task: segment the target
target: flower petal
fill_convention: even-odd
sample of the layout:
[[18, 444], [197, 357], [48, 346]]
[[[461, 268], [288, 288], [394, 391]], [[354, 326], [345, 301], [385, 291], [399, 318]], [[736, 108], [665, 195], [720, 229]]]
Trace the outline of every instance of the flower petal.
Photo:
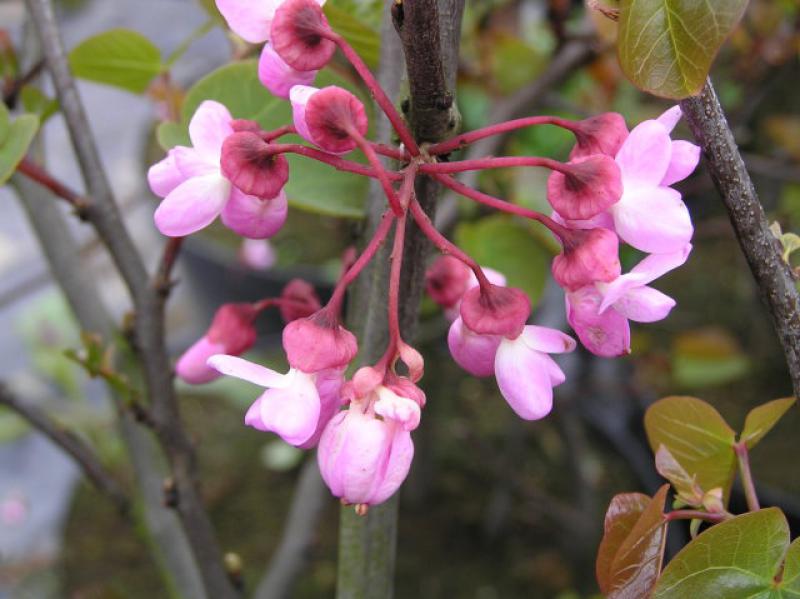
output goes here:
[[637, 322], [647, 323], [661, 320], [665, 318], [676, 304], [675, 300], [652, 287], [644, 286], [629, 291], [614, 304], [614, 309], [626, 317]]
[[306, 118], [306, 106], [313, 95], [320, 90], [315, 87], [304, 85], [297, 85], [291, 88], [289, 96], [293, 111], [293, 123], [299, 135], [311, 143], [316, 144], [316, 143], [309, 130]]
[[552, 410], [553, 394], [550, 373], [543, 358], [547, 355], [529, 348], [520, 337], [512, 341], [504, 338], [501, 342], [497, 352], [495, 363], [495, 373], [499, 389], [511, 408], [524, 420], [537, 420], [546, 416]]
[[398, 428], [394, 433], [390, 446], [388, 458], [381, 469], [378, 477], [379, 485], [372, 491], [368, 504], [378, 504], [384, 502], [395, 493], [407, 476], [414, 456], [414, 446], [409, 432]]
[[196, 385], [211, 382], [220, 376], [219, 372], [207, 365], [207, 359], [213, 355], [226, 351], [224, 343], [215, 343], [211, 341], [204, 335], [188, 349], [184, 352], [177, 362], [175, 368], [177, 376], [187, 383]]
[[231, 230], [248, 239], [265, 239], [274, 235], [278, 232], [286, 221], [286, 216], [289, 212], [289, 205], [286, 199], [286, 195], [282, 190], [277, 197], [267, 200], [263, 200], [254, 196], [247, 195], [234, 186], [231, 190], [231, 197], [222, 212], [222, 223]]
[[464, 326], [461, 317], [457, 317], [451, 325], [448, 334], [448, 345], [452, 356], [458, 365], [469, 373], [479, 377], [489, 376], [494, 373], [495, 356], [500, 340], [500, 336], [488, 335], [480, 335], [472, 332]]
[[529, 349], [547, 353], [568, 353], [573, 351], [576, 347], [576, 342], [573, 338], [559, 330], [535, 325], [526, 325], [522, 334], [521, 339]]
[[620, 149], [615, 159], [621, 171], [623, 183], [626, 191], [630, 185], [645, 185], [649, 186], [658, 185], [664, 177], [669, 166], [672, 148], [670, 137], [668, 132], [660, 122], [653, 120], [644, 121], [634, 128]]
[[667, 187], [641, 187], [625, 192], [620, 202], [611, 207], [617, 234], [627, 243], [642, 251], [656, 253], [665, 253], [680, 250], [691, 240], [693, 228], [688, 209], [682, 200], [679, 192]]
[[663, 186], [669, 186], [686, 178], [694, 171], [698, 164], [700, 159], [701, 150], [699, 146], [684, 140], [672, 141], [672, 151], [669, 166], [665, 175], [660, 184]]
[[184, 182], [186, 178], [179, 169], [175, 159], [175, 149], [171, 149], [165, 158], [151, 166], [147, 175], [148, 181], [150, 188], [154, 194], [162, 198], [166, 196], [179, 185]]
[[319, 394], [311, 376], [299, 371], [290, 371], [290, 382], [289, 387], [268, 389], [261, 397], [260, 412], [265, 429], [274, 432], [291, 445], [300, 446], [309, 440], [315, 432], [319, 423], [321, 406]]
[[261, 417], [261, 406], [262, 398], [260, 395], [250, 407], [246, 413], [245, 418], [245, 424], [263, 432], [267, 432], [268, 430]]
[[185, 179], [207, 175], [215, 173], [219, 175], [220, 169], [219, 159], [215, 162], [208, 160], [193, 148], [181, 146], [177, 146], [171, 150], [173, 154], [176, 166]]
[[194, 148], [203, 159], [215, 164], [219, 164], [222, 145], [226, 137], [234, 133], [231, 123], [233, 119], [227, 108], [220, 103], [212, 100], [206, 100], [199, 105], [189, 123], [189, 135]]
[[656, 121], [660, 123], [665, 128], [668, 133], [671, 133], [681, 118], [682, 116], [681, 106], [676, 104], [657, 117]]
[[396, 422], [405, 430], [410, 431], [416, 429], [419, 425], [421, 413], [419, 404], [411, 399], [399, 396], [391, 390], [384, 386], [380, 386], [377, 391], [379, 400], [374, 403], [374, 411], [386, 419]]
[[263, 49], [258, 64], [258, 74], [260, 82], [274, 95], [281, 98], [288, 99], [292, 88], [296, 85], [310, 86], [315, 80], [318, 71], [299, 71], [287, 65], [274, 50], [270, 44], [266, 44]]
[[154, 218], [157, 228], [165, 235], [175, 237], [189, 235], [207, 226], [219, 215], [229, 198], [231, 186], [229, 182], [218, 174], [213, 174], [189, 179], [177, 187], [167, 195], [155, 211]]
[[256, 44], [265, 41], [269, 38], [272, 20], [277, 9], [284, 0], [216, 0], [217, 7], [231, 29], [238, 35], [248, 42]]
[[607, 310], [602, 313], [597, 313], [602, 299], [600, 294], [594, 286], [588, 286], [566, 295], [567, 305], [567, 320], [587, 350], [597, 355], [605, 357], [614, 357], [630, 353], [630, 329], [628, 321], [623, 315], [615, 310]]
[[235, 377], [263, 387], [274, 388], [286, 388], [290, 383], [289, 375], [284, 375], [239, 357], [222, 354], [218, 354], [210, 357], [207, 362], [208, 365], [222, 374]]

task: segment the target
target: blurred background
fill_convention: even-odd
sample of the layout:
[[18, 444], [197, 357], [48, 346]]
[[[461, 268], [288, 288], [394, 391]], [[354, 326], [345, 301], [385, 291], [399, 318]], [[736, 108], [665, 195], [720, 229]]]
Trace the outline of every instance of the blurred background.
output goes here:
[[[594, 558], [608, 501], [621, 491], [654, 492], [660, 484], [641, 425], [646, 405], [665, 395], [693, 395], [711, 402], [736, 430], [751, 407], [792, 393], [782, 353], [719, 198], [702, 166], [680, 186], [695, 223], [694, 251], [685, 266], [661, 279], [656, 286], [679, 302], [667, 321], [633, 328], [633, 355], [610, 362], [579, 351], [561, 361], [569, 381], [558, 389], [554, 414], [543, 422], [521, 423], [506, 405], [493, 382], [465, 376], [450, 359], [445, 341], [447, 323], [429, 299], [423, 302], [419, 343], [429, 374], [421, 383], [429, 398], [422, 425], [415, 434], [416, 460], [401, 497], [396, 597], [586, 598], [595, 595]], [[64, 455], [11, 412], [0, 407], [0, 597], [167, 598], [150, 551]], [[620, 74], [613, 48], [614, 23], [567, 0], [469, 0], [464, 20], [457, 100], [466, 129], [535, 113], [579, 117], [616, 109], [632, 124], [660, 114], [669, 104], [640, 93]], [[108, 29], [126, 27], [147, 36], [166, 56], [183, 46], [167, 81], [159, 79], [142, 95], [82, 80], [78, 85], [125, 217], [149, 265], [155, 265], [163, 242], [151, 223], [156, 200], [146, 187], [145, 169], [164, 154], [158, 143], [170, 132], [158, 125], [202, 76], [253, 51], [229, 38], [204, 0], [64, 0], [57, 3], [67, 48]], [[18, 194], [26, 192], [7, 185], [0, 193], [0, 380], [80, 433], [123, 480], [130, 475], [104, 388], [64, 354], [81, 347], [80, 332], [52, 278]], [[239, 241], [225, 229], [213, 227], [190, 239], [180, 259], [168, 316], [170, 349], [175, 357], [203, 333], [219, 303], [275, 295], [295, 275], [312, 280], [323, 296], [337, 274], [341, 252], [357, 238], [365, 185], [306, 171], [306, 187], [293, 190], [289, 223], [272, 242], [276, 262], [267, 267], [241, 261]], [[800, 9], [793, 0], [752, 0], [744, 19], [724, 48], [711, 73], [769, 217], [786, 231], [800, 232]], [[254, 587], [278, 544], [304, 454], [242, 424], [243, 413], [258, 391], [249, 385], [224, 380], [202, 387], [179, 386], [184, 414], [199, 453], [205, 496], [224, 549], [242, 558], [244, 586]], [[438, 224], [482, 264], [500, 270], [535, 299], [534, 322], [566, 329], [561, 292], [548, 283], [553, 244], [537, 225], [498, 215], [445, 196]], [[763, 503], [781, 505], [800, 534], [800, 471], [788, 456], [798, 455], [799, 412], [795, 408], [751, 457]], [[330, 498], [312, 540], [310, 561], [296, 588], [296, 597], [331, 597], [335, 585], [338, 502]], [[90, 231], [60, 206], [41, 205], [59, 216], [114, 316], [122, 319], [127, 308], [124, 290]], [[545, 211], [545, 173], [534, 169], [496, 170], [468, 181], [489, 193]], [[331, 23], [359, 33], [359, 50], [374, 61], [378, 54], [381, 4], [380, 0], [329, 0]], [[481, 148], [483, 152], [567, 157], [573, 138], [551, 127], [521, 131]], [[83, 188], [63, 122], [56, 113], [44, 128], [40, 148], [53, 172], [76, 189]], [[281, 370], [280, 320], [269, 315], [258, 322], [263, 335], [251, 357]], [[19, 0], [0, 1], [0, 27], [16, 46], [25, 40], [25, 9]], [[675, 523], [667, 553], [676, 551], [688, 536]], [[333, 217], [325, 206], [330, 192], [350, 218]], [[330, 76], [355, 81], [341, 63]], [[38, 84], [45, 95], [53, 93], [46, 76]], [[626, 268], [639, 260], [633, 252], [622, 257]], [[675, 136], [691, 138], [682, 124]], [[735, 490], [733, 508], [744, 503]]]

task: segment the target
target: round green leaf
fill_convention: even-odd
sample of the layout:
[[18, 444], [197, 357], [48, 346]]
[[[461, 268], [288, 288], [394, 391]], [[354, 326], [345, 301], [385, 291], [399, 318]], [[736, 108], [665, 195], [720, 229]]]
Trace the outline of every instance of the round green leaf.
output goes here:
[[42, 125], [54, 114], [58, 111], [59, 105], [57, 100], [46, 95], [39, 88], [29, 85], [25, 85], [20, 92], [20, 100], [26, 112], [36, 114], [39, 118]]
[[11, 176], [19, 163], [24, 157], [37, 132], [39, 125], [39, 119], [35, 115], [23, 114], [10, 124], [5, 138], [0, 144], [0, 185], [4, 184]]
[[8, 134], [9, 130], [10, 117], [9, 112], [7, 108], [4, 103], [0, 102], [0, 143], [4, 142]]
[[680, 551], [667, 566], [658, 582], [653, 595], [654, 599], [718, 598], [723, 599], [754, 598], [765, 599], [798, 596], [790, 590], [796, 583], [798, 562], [797, 547], [793, 549], [787, 560], [783, 585], [774, 585], [774, 580], [780, 569], [789, 544], [789, 528], [785, 516], [778, 508], [768, 508], [755, 512], [747, 513], [709, 528]]
[[121, 88], [139, 94], [145, 92], [153, 79], [163, 70], [161, 55], [159, 49], [143, 35], [129, 29], [113, 29], [84, 40], [69, 53], [70, 66], [77, 77]]
[[748, 449], [754, 447], [777, 423], [786, 412], [796, 401], [794, 397], [788, 397], [771, 401], [755, 408], [749, 412], [746, 418], [744, 428], [739, 439], [745, 442]]
[[650, 445], [655, 454], [662, 444], [668, 449], [672, 456], [689, 475], [694, 477], [698, 486], [704, 491], [719, 487], [723, 489], [726, 499], [729, 493], [735, 470], [735, 456], [733, 448], [735, 433], [716, 410], [706, 402], [692, 397], [673, 396], [662, 399], [651, 405], [645, 414], [645, 427]]
[[685, 0], [621, 0], [618, 36], [618, 51], [619, 61], [626, 76], [640, 89], [662, 97], [678, 99], [697, 94], [703, 86], [713, 61], [720, 47], [740, 19], [747, 4], [747, 0], [717, 0], [711, 1]]
[[462, 222], [456, 230], [455, 236], [457, 244], [469, 254], [482, 266], [493, 268], [506, 276], [508, 285], [523, 289], [534, 303], [541, 295], [549, 272], [550, 255], [528, 228], [513, 218], [502, 215], [493, 215], [474, 222]]

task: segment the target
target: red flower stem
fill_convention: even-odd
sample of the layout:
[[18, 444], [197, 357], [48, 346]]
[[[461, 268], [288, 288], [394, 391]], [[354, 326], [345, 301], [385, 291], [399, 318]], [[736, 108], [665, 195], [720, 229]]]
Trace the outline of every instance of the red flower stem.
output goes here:
[[407, 214], [405, 213], [396, 220], [395, 234], [391, 256], [391, 264], [388, 295], [388, 318], [389, 340], [386, 355], [391, 360], [397, 352], [398, 344], [401, 339], [399, 319], [399, 306], [400, 280], [402, 268]]
[[531, 126], [547, 124], [557, 126], [577, 133], [580, 129], [580, 123], [575, 121], [551, 116], [534, 116], [507, 121], [470, 131], [429, 147], [427, 151], [431, 155], [445, 154], [462, 148], [467, 145], [484, 138]]
[[16, 168], [17, 171], [49, 190], [58, 197], [68, 202], [76, 211], [79, 217], [83, 218], [90, 205], [90, 201], [54, 178], [52, 175], [39, 165], [27, 158], [23, 158]]
[[560, 240], [566, 239], [570, 233], [567, 229], [544, 214], [502, 200], [474, 189], [461, 183], [448, 175], [434, 174], [434, 178], [445, 186], [462, 195], [477, 202], [507, 213], [531, 219], [541, 223], [546, 227]]
[[370, 144], [377, 153], [401, 162], [408, 162], [411, 158], [408, 153], [395, 147], [373, 141], [369, 141]]
[[276, 139], [288, 134], [296, 134], [297, 132], [295, 127], [291, 124], [287, 125], [284, 125], [276, 129], [269, 131], [262, 132], [260, 136], [263, 140], [267, 142], [271, 142]]
[[401, 179], [403, 175], [390, 171], [386, 171], [381, 165], [381, 170], [382, 174], [377, 173], [371, 168], [356, 162], [347, 160], [301, 144], [271, 144], [269, 148], [272, 154], [291, 153], [301, 155], [327, 164], [339, 170], [354, 173], [363, 176], [374, 178], [380, 178], [383, 176], [397, 180]]
[[387, 211], [384, 214], [372, 238], [357, 259], [337, 283], [327, 306], [337, 314], [344, 298], [344, 294], [349, 284], [353, 282], [360, 273], [375, 255], [387, 236], [395, 217], [393, 211]]
[[420, 171], [427, 174], [440, 173], [444, 174], [495, 168], [514, 167], [525, 167], [530, 166], [547, 168], [568, 175], [572, 174], [571, 166], [552, 159], [540, 157], [516, 156], [507, 156], [505, 157], [488, 157], [476, 159], [450, 162], [427, 163], [420, 165]]
[[441, 252], [451, 255], [460, 260], [474, 272], [477, 279], [482, 290], [488, 289], [491, 284], [488, 280], [477, 262], [457, 246], [444, 237], [435, 227], [421, 207], [416, 199], [412, 199], [409, 205], [410, 210], [415, 221], [425, 235]]
[[361, 135], [357, 131], [353, 130], [349, 134], [356, 142], [367, 158], [377, 176], [382, 188], [395, 215], [398, 217], [402, 216], [403, 210], [398, 197], [387, 175], [387, 170], [383, 167], [377, 154], [370, 143]]
[[341, 35], [329, 30], [319, 33], [336, 44], [360, 76], [371, 93], [376, 102], [385, 114], [405, 147], [412, 157], [418, 156], [420, 151], [418, 146], [402, 117], [397, 110], [369, 69], [357, 53]]
[[670, 521], [692, 519], [697, 519], [717, 523], [731, 518], [733, 516], [726, 512], [706, 512], [698, 510], [675, 510], [663, 515], [666, 521]]
[[758, 499], [750, 466], [748, 449], [746, 444], [740, 441], [734, 444], [734, 449], [737, 457], [742, 484], [744, 488], [748, 511], [756, 511], [760, 509], [760, 503]]

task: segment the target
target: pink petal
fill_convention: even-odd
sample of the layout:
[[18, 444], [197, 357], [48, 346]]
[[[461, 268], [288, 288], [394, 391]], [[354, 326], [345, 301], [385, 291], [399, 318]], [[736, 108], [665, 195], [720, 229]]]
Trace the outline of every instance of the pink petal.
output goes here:
[[205, 336], [203, 336], [181, 355], [175, 367], [176, 375], [184, 381], [194, 385], [207, 383], [219, 378], [220, 374], [214, 369], [208, 366], [207, 362], [210, 357], [225, 351], [225, 345], [221, 343], [216, 343], [212, 342]]
[[217, 7], [231, 29], [238, 35], [250, 43], [260, 43], [266, 41], [269, 37], [272, 20], [275, 12], [284, 0], [216, 0]]
[[631, 185], [642, 185], [651, 186], [658, 185], [664, 177], [669, 166], [672, 148], [669, 134], [660, 122], [653, 120], [649, 120], [641, 123], [633, 129], [617, 154], [616, 161], [621, 171], [626, 192]]
[[300, 446], [309, 440], [315, 432], [319, 421], [321, 408], [319, 396], [311, 376], [299, 371], [291, 371], [287, 376], [290, 380], [288, 387], [278, 388], [272, 388], [262, 394], [260, 407], [261, 419], [266, 430], [274, 432], [291, 445]]
[[207, 226], [219, 215], [229, 198], [231, 187], [229, 182], [217, 173], [189, 179], [180, 185], [167, 195], [155, 211], [154, 218], [157, 228], [165, 235], [175, 237], [189, 235]]
[[220, 160], [222, 144], [226, 138], [234, 132], [231, 123], [233, 119], [227, 108], [220, 103], [212, 100], [206, 100], [199, 105], [192, 118], [189, 125], [189, 134], [194, 148], [203, 159], [218, 165]]
[[478, 335], [468, 330], [463, 324], [462, 318], [458, 317], [451, 324], [448, 334], [448, 345], [451, 353], [456, 363], [469, 373], [481, 377], [490, 376], [494, 371], [495, 355], [500, 342], [500, 337], [492, 335]]
[[277, 261], [277, 256], [275, 250], [267, 239], [246, 239], [243, 240], [238, 255], [240, 262], [246, 266], [254, 270], [267, 270], [275, 265]]
[[660, 123], [664, 127], [668, 133], [671, 133], [683, 115], [679, 104], [668, 109], [655, 120]]
[[605, 228], [614, 231], [614, 226], [613, 217], [607, 210], [598, 214], [590, 219], [566, 219], [554, 209], [551, 214], [551, 218], [560, 224], [575, 229], [582, 229]]
[[175, 158], [175, 149], [171, 149], [165, 158], [150, 167], [147, 175], [150, 188], [154, 194], [162, 198], [166, 196], [179, 185], [187, 179], [178, 168]]
[[274, 50], [270, 44], [266, 44], [262, 51], [258, 66], [258, 74], [260, 82], [274, 95], [281, 98], [288, 99], [290, 95], [290, 91], [295, 85], [310, 86], [314, 81], [318, 71], [298, 71], [286, 64]]
[[601, 295], [594, 286], [587, 286], [575, 292], [567, 294], [567, 318], [569, 323], [586, 349], [597, 355], [607, 357], [614, 357], [630, 353], [630, 329], [628, 321], [624, 316], [615, 310], [608, 310], [602, 313], [598, 313], [601, 300]]
[[656, 253], [665, 253], [680, 250], [691, 240], [693, 228], [688, 209], [682, 200], [679, 192], [667, 187], [641, 187], [625, 193], [620, 201], [611, 208], [617, 233], [625, 242], [642, 251]]
[[267, 432], [268, 430], [261, 417], [261, 408], [262, 398], [260, 395], [250, 407], [246, 413], [245, 418], [245, 424], [263, 432]]
[[495, 364], [495, 373], [499, 389], [511, 408], [524, 420], [537, 420], [546, 416], [552, 410], [553, 394], [550, 373], [546, 364], [542, 358], [547, 356], [528, 347], [522, 339], [513, 340], [503, 339], [498, 349]]
[[171, 150], [173, 154], [176, 167], [185, 179], [217, 173], [219, 173], [220, 169], [219, 160], [215, 162], [208, 160], [193, 148], [181, 146], [177, 146]]
[[247, 195], [233, 186], [230, 198], [222, 211], [221, 218], [224, 225], [238, 234], [250, 239], [266, 239], [276, 234], [282, 227], [286, 220], [288, 212], [288, 202], [285, 194], [282, 190], [274, 199], [263, 200], [254, 196]]
[[614, 309], [629, 319], [638, 322], [646, 323], [659, 321], [665, 318], [676, 304], [672, 298], [651, 287], [643, 286], [630, 290], [614, 304]]
[[672, 150], [670, 163], [666, 173], [660, 184], [663, 186], [669, 186], [686, 178], [693, 172], [699, 163], [701, 151], [700, 147], [687, 141], [682, 140], [672, 141]]
[[408, 398], [399, 396], [389, 389], [381, 385], [377, 390], [378, 400], [374, 405], [375, 412], [387, 419], [395, 422], [402, 426], [403, 429], [409, 431], [416, 429], [419, 425], [421, 414], [420, 407], [418, 403]]
[[293, 122], [298, 134], [311, 143], [316, 143], [310, 133], [306, 119], [306, 106], [313, 95], [319, 91], [318, 88], [305, 85], [298, 85], [291, 88], [289, 97], [293, 110]]
[[380, 473], [379, 484], [371, 494], [368, 503], [373, 505], [382, 503], [394, 494], [407, 476], [414, 456], [414, 447], [410, 432], [397, 428], [392, 439], [388, 458]]
[[317, 426], [313, 434], [298, 447], [304, 449], [310, 449], [317, 445], [325, 428], [331, 420], [339, 411], [342, 405], [341, 388], [344, 381], [344, 369], [327, 369], [315, 373], [314, 380], [320, 400], [320, 413]]
[[541, 352], [550, 353], [568, 353], [573, 351], [576, 347], [576, 341], [568, 335], [556, 329], [534, 325], [526, 325], [521, 337], [521, 339], [529, 349]]
[[290, 383], [288, 375], [284, 375], [239, 357], [221, 354], [212, 356], [208, 359], [207, 364], [222, 374], [235, 377], [263, 387], [274, 388], [286, 388]]

